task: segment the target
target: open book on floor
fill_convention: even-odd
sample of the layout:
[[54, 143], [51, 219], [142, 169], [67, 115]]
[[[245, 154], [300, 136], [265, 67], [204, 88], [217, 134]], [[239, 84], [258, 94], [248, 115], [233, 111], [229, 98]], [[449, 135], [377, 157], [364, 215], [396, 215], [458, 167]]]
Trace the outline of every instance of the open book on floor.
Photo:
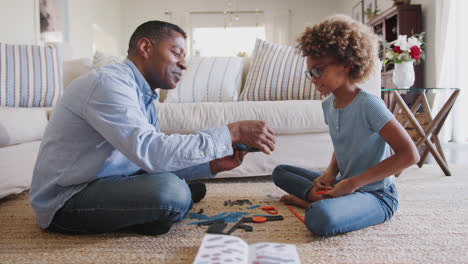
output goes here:
[[249, 245], [242, 239], [234, 236], [226, 235], [222, 235], [206, 234], [203, 240], [193, 264], [235, 263], [244, 264], [270, 264], [277, 263], [300, 264], [300, 260], [297, 253], [296, 246], [293, 244], [273, 243], [263, 242]]

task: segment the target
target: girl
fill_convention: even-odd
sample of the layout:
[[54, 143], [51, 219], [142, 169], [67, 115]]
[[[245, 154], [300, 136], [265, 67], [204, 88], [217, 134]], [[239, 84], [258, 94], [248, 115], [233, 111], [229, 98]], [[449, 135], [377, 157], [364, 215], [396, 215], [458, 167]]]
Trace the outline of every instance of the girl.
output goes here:
[[[312, 28], [307, 28], [298, 40], [298, 47], [307, 59], [307, 76], [322, 94], [332, 94], [322, 102], [325, 121], [328, 125], [334, 148], [334, 152], [328, 167], [323, 174], [292, 166], [280, 165], [273, 172], [273, 180], [276, 185], [290, 194], [280, 198], [287, 204], [292, 204], [306, 208], [305, 224], [312, 233], [322, 236], [328, 236], [360, 229], [387, 221], [393, 216], [398, 206], [398, 197], [393, 175], [415, 163], [420, 159], [415, 145], [404, 129], [389, 111], [381, 99], [363, 90], [356, 84], [368, 78], [377, 59], [377, 37], [368, 27], [344, 15], [334, 15]], [[317, 194], [316, 191], [329, 191], [325, 194]], [[390, 147], [394, 150], [395, 155], [390, 155]]]

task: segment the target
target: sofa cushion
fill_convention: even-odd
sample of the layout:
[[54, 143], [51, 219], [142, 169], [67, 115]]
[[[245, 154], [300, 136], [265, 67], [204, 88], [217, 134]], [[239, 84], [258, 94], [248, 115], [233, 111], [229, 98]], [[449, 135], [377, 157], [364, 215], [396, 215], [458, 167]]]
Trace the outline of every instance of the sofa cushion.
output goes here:
[[187, 70], [183, 72], [182, 78], [175, 89], [169, 91], [164, 103], [182, 103], [205, 102], [222, 102], [237, 101], [241, 86], [242, 71], [245, 59], [238, 57], [192, 57], [189, 61]]
[[48, 112], [51, 108], [35, 108], [13, 107], [0, 107], [0, 147], [16, 144], [28, 142], [41, 139], [46, 127], [48, 118]]
[[41, 141], [27, 142], [29, 143], [15, 145], [6, 147], [0, 147], [0, 199], [9, 195], [19, 193], [30, 188], [31, 181], [34, 167]]
[[66, 88], [73, 80], [86, 73], [92, 70], [92, 65], [93, 61], [89, 58], [78, 58], [80, 59], [76, 59], [63, 62], [63, 78], [64, 88]]
[[41, 107], [45, 107], [54, 106], [61, 95], [63, 89], [62, 78], [62, 68], [60, 51], [58, 47], [53, 45], [46, 46], [30, 45], [13, 45], [0, 43], [0, 106]]
[[97, 50], [94, 54], [93, 59], [92, 68], [98, 68], [104, 66], [123, 62], [125, 59], [125, 57], [118, 55], [114, 55], [103, 52]]
[[208, 103], [198, 103], [176, 104], [156, 103], [161, 131], [168, 134], [177, 133], [184, 134], [193, 133], [199, 130], [209, 128], [221, 126], [233, 122], [244, 120], [263, 120], [267, 122], [277, 134], [293, 134], [317, 132], [327, 132], [328, 128], [324, 121], [320, 100], [291, 100], [289, 101], [240, 102]]
[[306, 99], [319, 100], [325, 98], [315, 89], [315, 85], [311, 81], [307, 79], [304, 73], [306, 69], [306, 60], [296, 48], [289, 46], [276, 44], [263, 40], [257, 39], [250, 64], [251, 66], [246, 79], [245, 85], [240, 97], [244, 101], [288, 100], [302, 100]]

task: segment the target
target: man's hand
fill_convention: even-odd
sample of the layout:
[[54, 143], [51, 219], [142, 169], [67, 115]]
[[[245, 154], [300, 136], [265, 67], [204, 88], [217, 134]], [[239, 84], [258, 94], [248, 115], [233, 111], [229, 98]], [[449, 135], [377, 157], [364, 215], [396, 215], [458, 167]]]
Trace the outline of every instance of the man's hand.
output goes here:
[[241, 121], [233, 123], [228, 124], [227, 126], [230, 132], [233, 144], [240, 142], [245, 145], [256, 148], [267, 154], [271, 154], [274, 149], [275, 140], [273, 131], [264, 121], [251, 120], [247, 121]]
[[209, 166], [210, 164], [210, 169], [212, 174], [216, 174], [223, 171], [230, 170], [231, 170], [241, 165], [244, 157], [247, 153], [246, 151], [242, 151], [234, 150], [236, 151], [232, 154], [234, 155], [227, 156], [210, 161]]

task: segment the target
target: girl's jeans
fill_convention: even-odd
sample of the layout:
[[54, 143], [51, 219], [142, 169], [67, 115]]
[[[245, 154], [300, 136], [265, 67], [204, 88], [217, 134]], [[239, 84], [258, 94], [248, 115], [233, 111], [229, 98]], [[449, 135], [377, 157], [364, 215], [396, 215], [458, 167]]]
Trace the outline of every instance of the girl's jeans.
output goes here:
[[[367, 192], [357, 191], [351, 194], [336, 198], [325, 199], [312, 203], [306, 211], [305, 218], [305, 223], [307, 227], [313, 234], [321, 236], [329, 236], [360, 229], [370, 226], [382, 223], [390, 219], [396, 211], [398, 206], [398, 194], [395, 185], [393, 184], [386, 188]], [[281, 165], [276, 167], [272, 174], [274, 183], [279, 187], [287, 192], [307, 201], [306, 196], [308, 192], [314, 185], [313, 181], [322, 174], [293, 166]]]
[[91, 183], [81, 191], [70, 198], [56, 214], [49, 228], [56, 231], [75, 234], [110, 232], [139, 224], [148, 223], [155, 221], [168, 222], [175, 222], [183, 219], [192, 206], [191, 192], [184, 180], [171, 173], [160, 173], [158, 174], [144, 174], [129, 176], [116, 176], [99, 179]]

